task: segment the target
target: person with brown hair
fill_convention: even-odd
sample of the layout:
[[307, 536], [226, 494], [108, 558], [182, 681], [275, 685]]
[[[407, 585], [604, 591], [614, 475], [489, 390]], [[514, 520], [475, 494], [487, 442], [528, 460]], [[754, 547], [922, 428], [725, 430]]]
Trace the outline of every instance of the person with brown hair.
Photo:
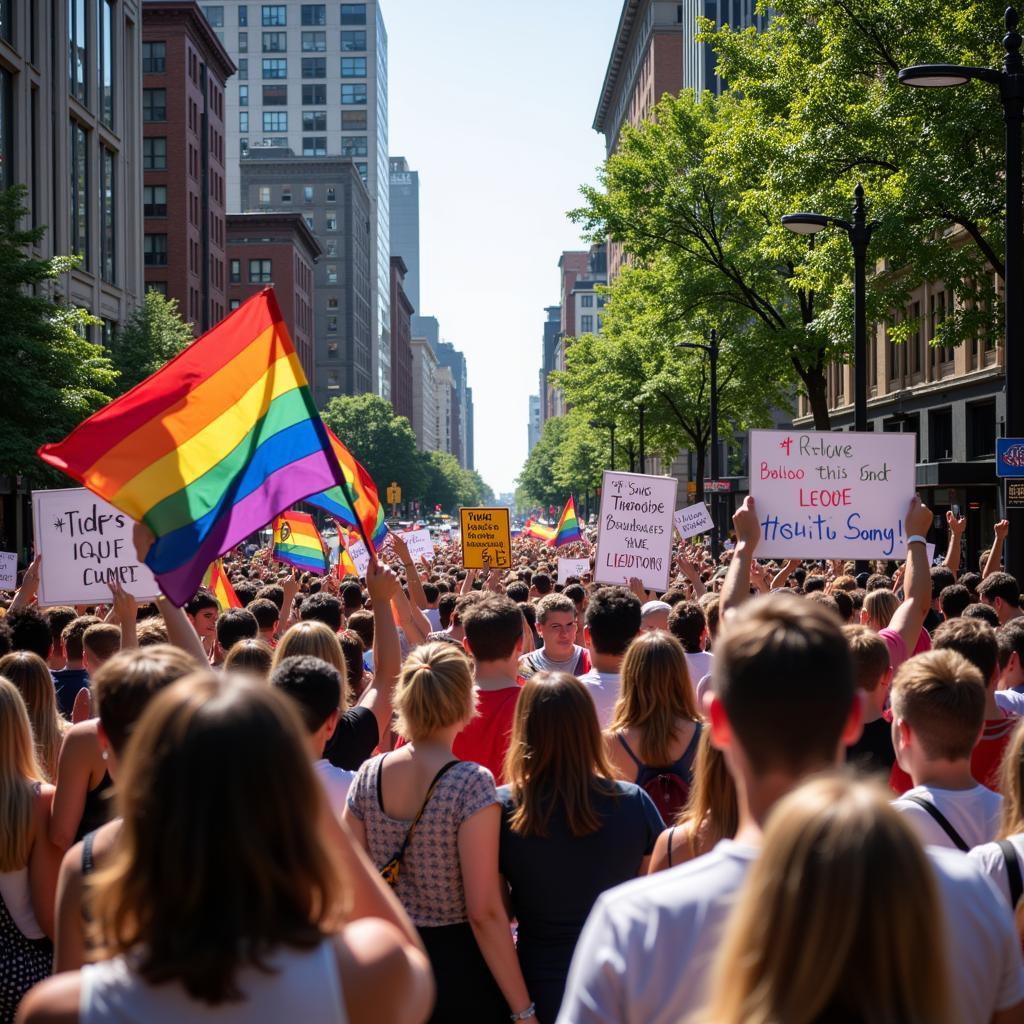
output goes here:
[[0, 659], [0, 676], [6, 678], [16, 686], [24, 699], [28, 712], [35, 744], [37, 759], [47, 782], [53, 782], [56, 778], [60, 748], [70, 724], [58, 712], [52, 676], [43, 659], [30, 651], [9, 652]]
[[576, 941], [598, 894], [643, 872], [663, 823], [651, 799], [635, 784], [615, 780], [604, 749], [593, 702], [584, 684], [571, 674], [538, 672], [524, 684], [517, 708], [504, 772], [509, 783], [497, 790], [502, 806], [500, 870], [510, 889], [511, 903], [518, 922], [518, 959], [541, 1021], [552, 1022], [557, 1015]]
[[58, 709], [70, 721], [77, 694], [89, 683], [89, 672], [84, 663], [83, 637], [88, 628], [101, 623], [101, 619], [94, 615], [73, 616], [70, 620], [66, 620], [66, 612], [74, 610], [61, 607], [48, 609], [46, 615], [52, 629], [61, 622], [65, 623], [55, 636], [54, 657], [59, 656], [61, 667], [53, 671], [53, 683], [56, 689]]
[[708, 1007], [694, 1019], [701, 1024], [812, 1024], [825, 1021], [954, 1024], [958, 1020], [952, 1003], [939, 893], [927, 859], [911, 828], [888, 805], [880, 787], [839, 777], [824, 777], [806, 783], [778, 802], [764, 830], [763, 849], [740, 891], [714, 964]]
[[864, 723], [860, 739], [846, 750], [846, 760], [869, 772], [877, 772], [888, 776], [895, 761], [895, 755], [890, 724], [884, 716], [892, 674], [888, 648], [877, 632], [863, 625], [844, 625], [843, 632], [849, 646], [856, 685], [860, 695]]
[[101, 961], [45, 981], [26, 997], [18, 1024], [93, 1022], [165, 1024], [193, 1019], [254, 1024], [399, 1021], [422, 1022], [430, 1006], [429, 968], [416, 943], [390, 923], [369, 920], [346, 923], [346, 904], [355, 899], [338, 852], [324, 844], [323, 830], [333, 821], [308, 759], [298, 715], [284, 695], [246, 678], [217, 677], [203, 670], [158, 694], [141, 718], [125, 751], [117, 799], [123, 822], [116, 849], [95, 876], [94, 923]]
[[682, 645], [671, 633], [653, 631], [640, 634], [630, 645], [622, 662], [619, 695], [605, 740], [607, 754], [618, 777], [638, 785], [647, 792], [665, 821], [672, 821], [686, 804], [693, 777], [693, 763], [702, 729]]
[[250, 674], [258, 678], [265, 679], [269, 676], [273, 659], [273, 650], [264, 639], [258, 637], [240, 640], [232, 646], [223, 664], [224, 671]]

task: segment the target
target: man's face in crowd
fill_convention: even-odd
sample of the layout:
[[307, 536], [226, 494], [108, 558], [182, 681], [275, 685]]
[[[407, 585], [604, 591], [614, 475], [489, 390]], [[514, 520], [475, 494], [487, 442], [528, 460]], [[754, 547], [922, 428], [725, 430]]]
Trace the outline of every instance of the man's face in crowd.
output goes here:
[[214, 635], [218, 616], [217, 610], [212, 608], [203, 608], [198, 611], [195, 616], [190, 616], [197, 633], [201, 639], [208, 639]]
[[570, 656], [576, 637], [576, 616], [574, 612], [560, 611], [552, 611], [548, 613], [545, 623], [537, 622], [537, 630], [543, 639], [547, 653], [554, 660], [565, 660]]

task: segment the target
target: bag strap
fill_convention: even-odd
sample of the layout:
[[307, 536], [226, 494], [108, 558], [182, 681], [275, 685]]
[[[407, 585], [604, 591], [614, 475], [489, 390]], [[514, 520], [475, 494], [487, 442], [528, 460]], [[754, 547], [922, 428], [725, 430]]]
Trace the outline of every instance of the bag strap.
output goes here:
[[1024, 880], [1022, 876], [1020, 861], [1015, 846], [1007, 839], [1002, 839], [997, 841], [1006, 865], [1010, 895], [1011, 908], [1015, 908], [1024, 893]]
[[430, 784], [421, 806], [410, 826], [396, 856], [395, 860], [400, 863], [410, 843], [415, 829], [424, 813], [437, 786], [444, 775], [460, 761], [456, 759], [445, 764], [437, 773]]
[[923, 808], [942, 829], [957, 848], [963, 852], [967, 852], [970, 848], [948, 820], [933, 803], [918, 795], [904, 794], [903, 798]]

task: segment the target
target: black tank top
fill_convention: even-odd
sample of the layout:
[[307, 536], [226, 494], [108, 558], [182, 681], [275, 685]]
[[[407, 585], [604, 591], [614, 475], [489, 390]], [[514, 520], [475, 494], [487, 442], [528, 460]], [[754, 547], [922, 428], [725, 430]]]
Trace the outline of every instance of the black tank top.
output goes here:
[[109, 796], [108, 792], [112, 786], [112, 779], [105, 771], [103, 777], [98, 785], [87, 793], [82, 816], [75, 838], [75, 842], [81, 841], [87, 833], [94, 831], [104, 824], [110, 819], [111, 811]]

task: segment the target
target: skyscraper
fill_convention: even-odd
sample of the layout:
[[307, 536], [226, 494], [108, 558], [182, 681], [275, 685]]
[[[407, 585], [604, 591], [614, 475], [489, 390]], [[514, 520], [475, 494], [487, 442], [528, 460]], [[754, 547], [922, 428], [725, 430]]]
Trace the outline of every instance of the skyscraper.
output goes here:
[[404, 286], [405, 292], [416, 314], [420, 312], [419, 177], [417, 171], [411, 170], [405, 157], [390, 157], [390, 244], [392, 257], [401, 257], [407, 269]]
[[240, 158], [255, 149], [286, 148], [301, 156], [342, 156], [352, 158], [369, 191], [371, 202], [371, 259], [374, 270], [374, 300], [372, 310], [372, 390], [390, 398], [390, 257], [387, 76], [388, 72], [387, 34], [378, 0], [355, 3], [302, 3], [292, 0], [280, 3], [244, 3], [228, 0], [217, 4], [201, 3], [203, 11], [239, 69], [227, 88], [226, 120], [227, 208], [233, 213], [241, 210]]
[[720, 95], [724, 84], [717, 74], [715, 54], [709, 45], [698, 41], [698, 17], [708, 18], [717, 29], [728, 23], [735, 32], [755, 25], [759, 30], [765, 28], [770, 18], [770, 14], [758, 14], [756, 0], [685, 0], [682, 4], [683, 64], [683, 87], [691, 89], [698, 98], [704, 90]]

